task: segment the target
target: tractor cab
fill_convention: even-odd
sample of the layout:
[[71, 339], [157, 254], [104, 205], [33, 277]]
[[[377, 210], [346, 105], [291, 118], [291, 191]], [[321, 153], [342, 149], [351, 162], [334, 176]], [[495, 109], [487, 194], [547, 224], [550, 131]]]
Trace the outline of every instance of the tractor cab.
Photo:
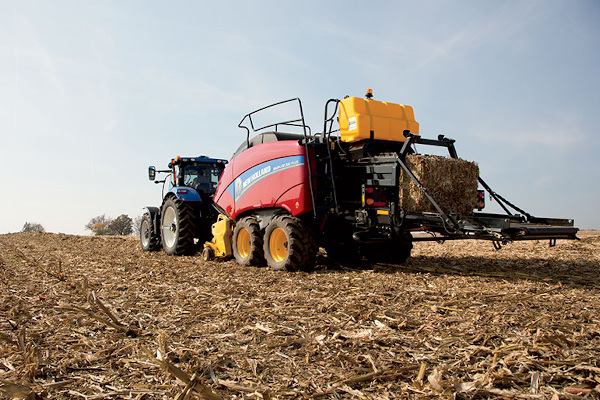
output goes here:
[[[212, 197], [215, 193], [218, 182], [227, 162], [226, 160], [209, 158], [203, 156], [197, 157], [178, 157], [171, 159], [167, 170], [156, 170], [155, 166], [150, 166], [148, 172], [150, 180], [156, 183], [164, 183], [164, 187], [167, 192], [175, 191], [178, 195], [187, 193], [184, 188], [191, 188], [202, 198]], [[167, 174], [163, 180], [156, 180], [156, 173], [165, 173]], [[187, 198], [189, 196], [182, 196]]]
[[175, 169], [174, 177], [175, 175], [177, 179], [177, 186], [182, 187], [188, 187], [196, 190], [199, 194], [212, 195], [215, 193], [219, 179], [224, 167], [224, 163], [208, 163], [204, 162], [200, 163], [193, 161], [188, 161], [190, 162], [177, 164], [172, 167]]

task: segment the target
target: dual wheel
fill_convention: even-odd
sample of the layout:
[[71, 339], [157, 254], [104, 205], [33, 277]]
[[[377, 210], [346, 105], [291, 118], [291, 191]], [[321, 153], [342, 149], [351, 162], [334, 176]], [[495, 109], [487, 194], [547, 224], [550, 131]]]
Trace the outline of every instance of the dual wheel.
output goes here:
[[237, 222], [233, 232], [233, 253], [236, 260], [239, 264], [246, 266], [267, 264], [272, 270], [305, 271], [313, 269], [316, 256], [317, 248], [312, 232], [304, 225], [300, 219], [287, 215], [279, 215], [272, 218], [263, 234], [255, 217], [245, 217]]

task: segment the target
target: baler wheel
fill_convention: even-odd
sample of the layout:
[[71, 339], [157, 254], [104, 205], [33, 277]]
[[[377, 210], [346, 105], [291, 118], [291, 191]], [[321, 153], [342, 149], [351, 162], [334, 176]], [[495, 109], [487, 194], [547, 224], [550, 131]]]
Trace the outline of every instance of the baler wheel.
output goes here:
[[192, 254], [196, 249], [194, 245], [194, 236], [195, 228], [193, 211], [190, 205], [173, 197], [169, 197], [164, 201], [161, 214], [161, 235], [163, 248], [168, 255], [183, 255]]
[[154, 232], [153, 226], [150, 215], [146, 212], [142, 217], [139, 230], [141, 247], [143, 251], [158, 251], [160, 248], [160, 235], [156, 232]]
[[407, 233], [406, 234], [392, 242], [365, 244], [361, 244], [361, 253], [368, 261], [376, 263], [404, 264], [410, 256], [413, 245], [412, 242], [412, 236]]
[[316, 257], [317, 247], [311, 231], [303, 223], [300, 219], [287, 215], [280, 215], [273, 218], [269, 223], [265, 232], [264, 248], [265, 258], [269, 267], [274, 270], [303, 271], [313, 270]]
[[236, 260], [239, 264], [244, 266], [259, 265], [264, 264], [263, 241], [263, 237], [258, 223], [256, 219], [252, 217], [246, 217], [236, 222], [233, 232], [233, 250], [233, 254]]

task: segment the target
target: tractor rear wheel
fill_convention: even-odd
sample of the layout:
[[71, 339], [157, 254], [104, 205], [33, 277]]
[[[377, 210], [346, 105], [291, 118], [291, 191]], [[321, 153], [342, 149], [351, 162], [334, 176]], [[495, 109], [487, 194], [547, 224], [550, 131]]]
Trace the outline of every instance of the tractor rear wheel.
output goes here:
[[160, 235], [154, 231], [152, 220], [149, 213], [145, 213], [142, 217], [139, 230], [141, 247], [143, 251], [158, 251], [160, 248]]
[[245, 217], [236, 222], [233, 232], [232, 243], [233, 244], [232, 248], [234, 257], [239, 264], [245, 266], [260, 265], [264, 263], [263, 242], [263, 237], [258, 223], [256, 219], [252, 217]]
[[194, 240], [195, 227], [194, 220], [194, 215], [192, 207], [185, 202], [181, 201], [174, 197], [169, 197], [164, 201], [161, 214], [161, 233], [163, 249], [168, 255], [186, 255], [191, 254], [195, 251]]
[[280, 215], [274, 217], [269, 223], [265, 231], [264, 244], [264, 248], [265, 258], [269, 267], [274, 270], [303, 271], [313, 270], [316, 257], [317, 248], [312, 231], [305, 226], [300, 219], [286, 215]]

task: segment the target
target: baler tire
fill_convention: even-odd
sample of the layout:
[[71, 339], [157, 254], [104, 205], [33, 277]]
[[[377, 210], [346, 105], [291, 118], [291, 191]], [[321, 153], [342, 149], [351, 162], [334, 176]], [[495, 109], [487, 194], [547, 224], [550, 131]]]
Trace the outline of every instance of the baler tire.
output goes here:
[[171, 255], [188, 255], [193, 254], [196, 249], [194, 242], [195, 226], [193, 209], [189, 204], [174, 197], [168, 197], [163, 204], [161, 214], [161, 239], [163, 248], [166, 254]]
[[412, 241], [412, 237], [409, 233], [391, 242], [364, 244], [361, 245], [361, 252], [368, 261], [376, 263], [386, 263], [399, 265], [405, 263], [411, 255], [411, 251], [413, 246]]
[[267, 264], [272, 270], [283, 271], [309, 271], [313, 269], [318, 249], [311, 230], [304, 225], [302, 221], [298, 218], [287, 215], [278, 215], [273, 218], [266, 227], [264, 239], [264, 253]]
[[149, 213], [144, 213], [141, 220], [139, 229], [140, 241], [141, 247], [143, 251], [156, 251], [160, 250], [161, 246], [160, 241], [160, 235], [154, 231], [153, 226], [152, 220]]
[[413, 246], [412, 237], [409, 233], [407, 237], [403, 237], [403, 238], [399, 240], [397, 250], [394, 255], [393, 262], [399, 264], [404, 264], [410, 257]]
[[364, 263], [362, 260], [362, 255], [358, 250], [358, 246], [354, 243], [326, 243], [325, 250], [329, 261], [332, 265], [332, 267], [339, 267], [341, 266], [345, 268], [356, 269], [364, 268]]
[[243, 266], [259, 266], [264, 264], [263, 241], [263, 236], [256, 218], [252, 217], [245, 217], [236, 222], [233, 232], [232, 239], [232, 249], [234, 257], [237, 263]]

